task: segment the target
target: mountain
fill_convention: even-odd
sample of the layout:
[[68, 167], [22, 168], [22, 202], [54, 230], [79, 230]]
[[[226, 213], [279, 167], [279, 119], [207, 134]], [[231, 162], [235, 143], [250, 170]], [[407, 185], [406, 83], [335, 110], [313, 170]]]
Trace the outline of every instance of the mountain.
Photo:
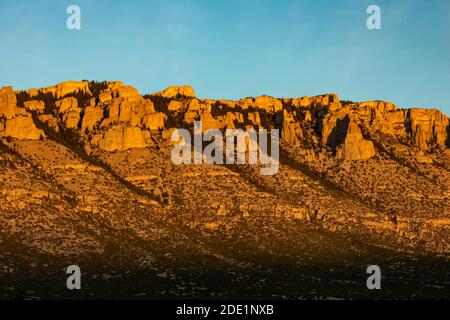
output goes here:
[[[340, 100], [335, 94], [296, 98], [276, 98], [265, 96], [234, 101], [197, 98], [190, 86], [172, 87], [157, 93], [142, 96], [136, 89], [121, 82], [68, 81], [51, 87], [18, 91], [8, 86], [0, 90], [0, 297], [7, 298], [278, 298], [449, 298], [450, 279], [450, 118], [435, 109], [401, 109], [392, 103], [380, 101], [353, 102]], [[194, 121], [202, 121], [202, 130], [253, 129], [278, 129], [280, 133], [279, 164], [275, 175], [260, 175], [259, 164], [174, 164], [171, 158], [175, 142], [171, 139], [175, 129], [193, 130]], [[83, 291], [69, 291], [66, 287], [66, 268], [73, 263], [81, 267]], [[370, 291], [366, 286], [368, 265], [379, 265], [383, 276], [382, 290]]]

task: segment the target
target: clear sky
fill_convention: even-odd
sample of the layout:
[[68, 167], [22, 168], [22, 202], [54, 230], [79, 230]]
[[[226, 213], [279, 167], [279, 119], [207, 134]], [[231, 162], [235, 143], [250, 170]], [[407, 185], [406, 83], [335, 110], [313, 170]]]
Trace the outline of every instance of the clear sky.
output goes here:
[[[190, 84], [195, 88], [197, 96], [205, 98], [236, 98], [266, 94], [281, 97], [295, 97], [333, 92], [343, 98], [357, 101], [375, 99], [391, 101], [402, 107], [436, 107], [450, 114], [450, 0], [250, 0], [69, 0], [0, 0], [0, 86], [11, 85], [18, 89], [47, 86], [66, 80], [121, 80], [136, 87], [142, 94], [158, 91], [170, 85]], [[382, 30], [369, 31], [366, 26], [367, 8], [371, 4], [379, 5], [382, 15]], [[81, 7], [81, 30], [67, 30], [66, 25], [66, 9], [71, 3]]]

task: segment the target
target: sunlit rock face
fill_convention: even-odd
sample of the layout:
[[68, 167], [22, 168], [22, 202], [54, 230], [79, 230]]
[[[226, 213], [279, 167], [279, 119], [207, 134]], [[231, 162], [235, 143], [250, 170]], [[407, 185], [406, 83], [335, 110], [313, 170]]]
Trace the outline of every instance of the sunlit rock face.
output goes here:
[[[118, 81], [104, 82], [71, 81], [46, 88], [15, 91], [9, 86], [0, 90], [0, 277], [37, 265], [31, 275], [45, 282], [60, 279], [60, 272], [48, 278], [47, 270], [61, 270], [61, 263], [69, 259], [92, 267], [89, 272], [101, 279], [120, 263], [120, 270], [112, 277], [120, 290], [130, 290], [132, 297], [147, 291], [146, 287], [136, 292], [128, 276], [122, 281], [118, 276], [123, 271], [131, 277], [149, 276], [156, 296], [165, 298], [172, 281], [182, 273], [193, 287], [184, 285], [179, 294], [214, 296], [239, 295], [243, 286], [254, 296], [272, 298], [273, 290], [267, 275], [282, 275], [276, 282], [281, 292], [292, 292], [292, 298], [304, 297], [299, 290], [305, 287], [321, 287], [332, 268], [337, 291], [320, 291], [320, 297], [332, 297], [343, 290], [340, 283], [355, 284], [349, 291], [356, 297], [368, 291], [358, 282], [369, 261], [379, 261], [380, 265], [394, 265], [393, 271], [399, 274], [396, 293], [404, 291], [404, 278], [422, 274], [437, 264], [438, 284], [446, 283], [448, 275], [439, 263], [449, 263], [450, 193], [450, 129], [448, 117], [436, 109], [402, 109], [390, 102], [376, 101], [354, 102], [341, 99], [335, 94], [283, 98], [266, 96], [243, 98], [235, 101], [197, 97], [190, 86], [174, 86], [156, 93], [143, 95], [131, 86]], [[279, 130], [279, 169], [273, 176], [260, 175], [261, 164], [173, 163], [172, 152], [179, 142], [172, 139], [177, 128], [192, 134], [199, 120], [203, 137], [211, 128], [217, 132]], [[425, 298], [446, 295], [425, 280]], [[225, 291], [210, 278], [211, 274], [237, 286]], [[234, 150], [249, 153], [250, 143], [246, 140]], [[307, 267], [315, 277], [298, 277]], [[358, 278], [348, 278], [348, 268], [352, 268]], [[405, 255], [412, 257], [403, 271]], [[59, 298], [69, 293], [65, 290], [54, 294]], [[335, 263], [345, 263], [340, 274]], [[184, 140], [182, 145], [191, 146], [196, 142]], [[210, 142], [202, 141], [201, 146], [207, 148]], [[326, 276], [316, 266], [324, 266]], [[32, 295], [40, 296], [37, 288]]]

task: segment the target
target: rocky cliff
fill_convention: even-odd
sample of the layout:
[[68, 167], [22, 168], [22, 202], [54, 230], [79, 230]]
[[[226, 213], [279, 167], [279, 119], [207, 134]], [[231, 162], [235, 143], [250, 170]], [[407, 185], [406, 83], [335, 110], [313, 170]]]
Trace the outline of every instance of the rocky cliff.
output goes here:
[[[174, 128], [174, 121], [167, 120], [183, 119], [176, 124], [187, 128], [196, 120], [202, 120], [204, 128], [230, 129], [238, 127], [259, 128], [271, 126], [275, 120], [274, 127], [280, 128], [284, 142], [294, 145], [298, 145], [307, 140], [317, 141], [315, 145], [323, 151], [332, 151], [333, 155], [339, 159], [352, 160], [365, 160], [376, 156], [376, 150], [372, 141], [363, 137], [361, 131], [368, 131], [389, 137], [409, 147], [419, 149], [425, 152], [444, 150], [449, 147], [449, 118], [438, 110], [428, 109], [399, 109], [395, 104], [379, 101], [371, 101], [358, 103], [340, 102], [338, 97], [333, 94], [311, 97], [279, 99], [266, 96], [230, 101], [195, 98], [194, 90], [190, 86], [178, 87], [174, 86], [160, 92], [142, 97], [135, 89], [120, 82], [104, 83], [104, 88], [94, 94], [90, 93], [89, 82], [78, 82], [70, 81], [46, 88], [28, 90], [26, 94], [22, 93], [18, 105], [16, 95], [10, 86], [0, 90], [0, 114], [3, 119], [1, 133], [7, 137], [23, 139], [38, 139], [44, 136], [43, 132], [37, 129], [31, 118], [31, 113], [36, 113], [48, 121], [53, 116], [60, 127], [77, 131], [90, 144], [106, 151], [123, 150], [148, 146], [151, 136], [160, 134], [162, 130]], [[36, 98], [39, 94], [48, 100], [43, 101]], [[82, 101], [77, 100], [77, 95], [82, 97]], [[306, 133], [308, 128], [315, 129]], [[261, 113], [265, 115], [261, 122]], [[51, 96], [50, 102], [47, 93]]]
[[[247, 267], [261, 277], [272, 268], [268, 261], [283, 261], [292, 268], [301, 268], [297, 262], [309, 257], [313, 266], [353, 265], [356, 270], [368, 262], [363, 257], [369, 256], [387, 263], [402, 253], [450, 257], [450, 119], [437, 109], [401, 109], [389, 102], [377, 101], [356, 102], [342, 101], [334, 94], [295, 98], [254, 97], [234, 101], [197, 98], [192, 87], [176, 86], [152, 94], [142, 95], [134, 88], [119, 81], [107, 82], [70, 81], [46, 88], [15, 91], [10, 86], [0, 90], [0, 168], [2, 176], [0, 199], [0, 247], [13, 245], [33, 254], [20, 258], [0, 255], [0, 276], [16, 269], [18, 260], [27, 262], [32, 255], [44, 255], [51, 260], [65, 256], [88, 257], [91, 264], [96, 265], [97, 260], [111, 267], [119, 256], [124, 266], [141, 270], [157, 270], [165, 282], [171, 273], [170, 268], [201, 268], [206, 275], [212, 266], [226, 268], [237, 274]], [[253, 165], [174, 166], [170, 158], [172, 145], [170, 138], [174, 128], [192, 129], [195, 120], [202, 120], [202, 129], [281, 129], [280, 168], [276, 175], [263, 177]], [[298, 281], [287, 274], [282, 286], [296, 293]], [[258, 293], [258, 286], [249, 280], [245, 283]], [[187, 265], [194, 256], [198, 264]], [[340, 280], [347, 281], [344, 270]], [[424, 272], [417, 264], [416, 273]]]

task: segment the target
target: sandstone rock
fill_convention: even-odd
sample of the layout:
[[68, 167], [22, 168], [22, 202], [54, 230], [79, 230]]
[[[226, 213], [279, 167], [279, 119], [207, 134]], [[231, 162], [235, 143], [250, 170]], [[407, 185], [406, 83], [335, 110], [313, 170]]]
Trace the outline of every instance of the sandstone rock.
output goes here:
[[46, 124], [56, 132], [59, 132], [59, 128], [58, 121], [53, 115], [47, 114], [42, 114], [38, 116], [38, 117], [40, 121]]
[[188, 123], [186, 124], [191, 124], [198, 118], [199, 114], [199, 112], [197, 111], [187, 111], [184, 115], [184, 122]]
[[416, 146], [423, 150], [425, 150], [433, 146], [437, 146], [442, 148], [446, 148], [446, 143], [448, 136], [447, 128], [449, 124], [448, 118], [439, 111], [431, 109], [410, 109], [407, 115], [407, 119], [413, 140]]
[[14, 116], [17, 112], [17, 99], [12, 87], [5, 87], [0, 90], [0, 117], [5, 117], [6, 119], [10, 119], [14, 117]]
[[402, 137], [406, 136], [407, 134], [405, 126], [406, 116], [405, 112], [402, 110], [395, 110], [383, 114], [378, 111], [372, 112], [371, 121], [371, 125], [374, 129], [379, 131], [385, 134], [397, 136]]
[[135, 88], [131, 86], [121, 86], [116, 89], [115, 88], [112, 92], [113, 97], [117, 98], [121, 98], [128, 101], [141, 101], [144, 99], [143, 98]]
[[335, 110], [341, 106], [338, 96], [335, 94], [323, 94], [325, 95], [313, 96], [315, 97], [310, 97], [310, 100], [311, 104], [314, 104], [318, 106], [333, 106]]
[[146, 115], [143, 119], [142, 123], [144, 127], [150, 130], [154, 130], [163, 129], [164, 127], [165, 121], [167, 120], [167, 116], [163, 113], [154, 113]]
[[304, 97], [300, 98], [297, 98], [291, 99], [290, 104], [295, 108], [303, 108], [307, 107], [311, 105], [312, 101], [310, 97]]
[[108, 125], [117, 123], [119, 120], [119, 116], [121, 103], [120, 99], [114, 99], [107, 105], [106, 110], [107, 118], [102, 122], [102, 126], [108, 126]]
[[69, 94], [78, 92], [79, 91], [91, 94], [90, 93], [88, 81], [66, 81], [50, 87], [44, 88], [34, 88], [27, 91], [32, 97], [37, 95], [39, 91], [46, 93], [50, 93], [57, 97], [57, 98], [61, 98]]
[[21, 112], [21, 114], [14, 117], [14, 118], [6, 120], [5, 127], [4, 135], [8, 137], [24, 140], [37, 140], [45, 136], [44, 132], [36, 127], [31, 116], [31, 115]]
[[202, 131], [204, 132], [210, 129], [222, 129], [225, 127], [225, 123], [222, 122], [217, 120], [212, 116], [210, 112], [206, 111], [200, 115], [200, 120], [202, 124]]
[[312, 111], [306, 110], [302, 113], [303, 115], [304, 121], [308, 122], [312, 122], [313, 120], [313, 116], [311, 112]]
[[283, 106], [280, 100], [269, 96], [260, 96], [255, 99], [254, 104], [255, 106], [266, 110], [270, 112], [277, 112], [283, 109]]
[[155, 93], [155, 95], [160, 96], [171, 99], [177, 97], [175, 96], [195, 97], [195, 93], [193, 88], [190, 86], [171, 86], [157, 93]]
[[199, 100], [194, 98], [194, 99], [191, 100], [188, 105], [188, 111], [198, 111], [202, 110], [202, 107]]
[[72, 97], [68, 97], [57, 101], [56, 102], [55, 104], [59, 111], [59, 112], [63, 114], [67, 112], [68, 110], [73, 109], [77, 109], [78, 107], [78, 102], [76, 98]]
[[336, 147], [344, 142], [345, 136], [348, 128], [349, 116], [350, 112], [347, 108], [343, 108], [337, 112], [331, 113], [324, 117], [322, 121], [322, 144], [327, 145], [332, 147]]
[[72, 108], [67, 111], [66, 112], [63, 117], [63, 122], [64, 126], [68, 129], [77, 129], [80, 121], [80, 115], [82, 110], [79, 108]]
[[208, 99], [204, 100], [204, 102], [210, 105], [216, 105], [216, 104], [230, 108], [236, 108], [237, 104], [235, 101], [232, 101], [223, 99], [217, 100], [211, 99]]
[[260, 126], [261, 125], [261, 121], [260, 116], [258, 112], [252, 112], [248, 114], [248, 121], [252, 123], [252, 124], [256, 126]]
[[365, 140], [362, 135], [359, 127], [354, 121], [350, 120], [348, 124], [348, 128], [344, 142], [337, 150], [337, 158], [341, 158], [347, 160], [364, 160], [369, 159], [375, 155], [375, 151], [374, 147], [373, 142], [369, 140]]
[[358, 107], [360, 112], [364, 112], [364, 111], [371, 114], [377, 113], [381, 114], [385, 114], [385, 113], [399, 110], [397, 106], [394, 104], [389, 102], [379, 101], [363, 101], [365, 102], [358, 103], [357, 106]]
[[56, 96], [57, 98], [62, 97], [68, 94], [77, 92], [79, 91], [87, 93], [90, 93], [89, 88], [89, 83], [86, 81], [80, 81], [82, 82], [76, 81], [67, 81], [69, 82], [64, 82], [57, 85]]
[[36, 111], [39, 113], [43, 112], [45, 109], [45, 104], [43, 101], [37, 100], [30, 100], [32, 101], [28, 101], [24, 102], [24, 108], [27, 110], [32, 111]]
[[111, 152], [116, 151], [121, 151], [130, 149], [135, 148], [144, 148], [147, 146], [145, 142], [143, 134], [140, 128], [134, 127], [115, 126], [106, 131], [103, 135], [97, 135], [92, 139], [92, 143], [99, 146], [99, 148], [105, 151]]
[[84, 111], [84, 115], [82, 120], [81, 129], [82, 133], [84, 133], [88, 131], [92, 131], [96, 125], [98, 123], [102, 120], [104, 112], [102, 108], [96, 107], [86, 107]]
[[99, 104], [101, 105], [105, 105], [111, 102], [112, 98], [113, 100], [113, 95], [112, 91], [108, 91], [101, 93], [99, 96]]
[[168, 111], [173, 112], [179, 111], [183, 109], [184, 107], [183, 103], [182, 102], [173, 100], [173, 101], [170, 102], [168, 107]]
[[110, 81], [108, 82], [107, 83], [108, 87], [107, 91], [112, 91], [117, 89], [125, 85], [123, 83], [122, 81]]
[[[163, 139], [167, 141], [170, 141], [173, 133], [176, 128], [171, 128], [163, 130], [161, 134]], [[176, 144], [176, 142], [173, 143]]]
[[123, 102], [119, 104], [119, 108], [118, 121], [121, 122], [129, 122], [131, 118], [132, 112], [132, 105], [129, 103], [127, 102]]
[[240, 109], [247, 110], [245, 109], [256, 107], [255, 103], [254, 98], [245, 98], [237, 101], [237, 105]]
[[420, 151], [415, 155], [415, 159], [420, 163], [426, 163], [428, 164], [433, 163], [433, 159], [430, 157], [426, 155], [425, 155], [423, 151]]
[[112, 123], [116, 123], [118, 122], [131, 124], [132, 126], [136, 126], [140, 125], [143, 120], [147, 115], [155, 113], [155, 109], [153, 104], [151, 100], [144, 99], [140, 96], [131, 99], [129, 98], [114, 98], [107, 108], [108, 119], [105, 120], [104, 125], [108, 125]]
[[281, 128], [281, 136], [282, 140], [290, 144], [299, 145], [300, 141], [303, 137], [302, 130], [300, 124], [295, 122], [293, 116], [286, 110], [282, 110], [284, 111], [278, 113], [276, 117], [276, 122]]

